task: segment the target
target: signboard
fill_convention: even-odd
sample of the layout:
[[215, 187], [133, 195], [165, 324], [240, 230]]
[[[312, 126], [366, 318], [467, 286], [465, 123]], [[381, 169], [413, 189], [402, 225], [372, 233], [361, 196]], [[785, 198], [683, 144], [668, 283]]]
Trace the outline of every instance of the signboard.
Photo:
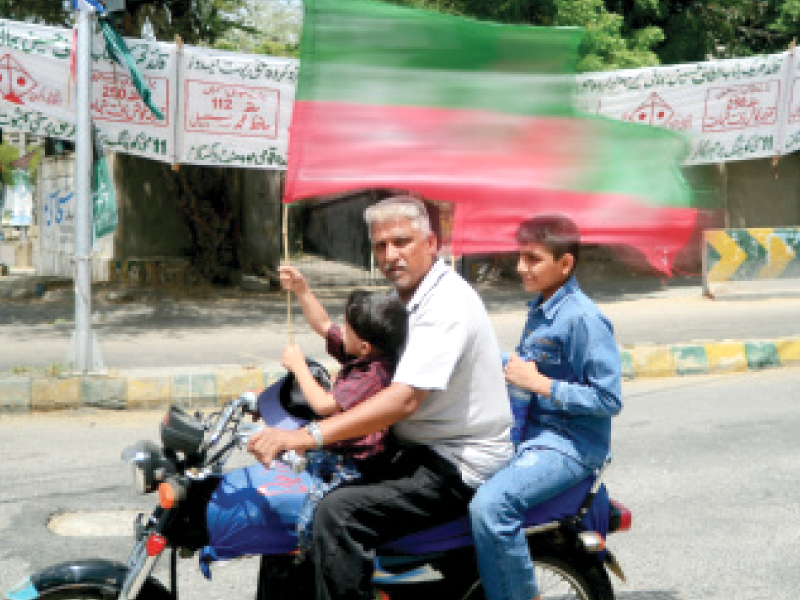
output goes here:
[[[692, 143], [685, 164], [701, 164], [775, 156], [785, 151], [781, 141], [786, 132], [786, 107], [789, 100], [788, 83], [794, 61], [793, 53], [786, 52], [773, 55], [670, 66], [578, 75], [578, 104], [586, 111], [616, 119], [662, 127], [685, 133]], [[796, 101], [800, 107], [800, 97]]]
[[[129, 39], [128, 45], [150, 88], [155, 104], [166, 116], [160, 121], [145, 107], [123, 68], [110, 60], [100, 35], [94, 41], [92, 116], [108, 149], [172, 163], [275, 169], [286, 169], [289, 128], [299, 65], [298, 60], [216, 51], [196, 47]], [[668, 128], [685, 133], [691, 144], [685, 164], [703, 164], [774, 156], [800, 150], [800, 48], [782, 53], [746, 58], [578, 75], [578, 105], [587, 112], [621, 120]], [[71, 30], [0, 20], [0, 126], [63, 139], [75, 138], [74, 83], [70, 75]]]
[[298, 69], [298, 60], [210, 51], [186, 46], [182, 59], [182, 101], [179, 106], [180, 140], [181, 154], [178, 160], [183, 163], [262, 168], [285, 169], [287, 162], [288, 134]]
[[[93, 120], [100, 130], [100, 136], [109, 149], [172, 163], [177, 157], [174, 126], [174, 110], [177, 76], [177, 51], [175, 45], [137, 40], [127, 40], [131, 53], [149, 86], [156, 106], [167, 116], [163, 121], [157, 120], [139, 97], [124, 68], [114, 62], [106, 51], [103, 37], [98, 34], [93, 41], [92, 95], [90, 103]], [[70, 51], [72, 38], [71, 30], [0, 20], [0, 106], [0, 126], [63, 139], [74, 139], [75, 91], [71, 70]]]

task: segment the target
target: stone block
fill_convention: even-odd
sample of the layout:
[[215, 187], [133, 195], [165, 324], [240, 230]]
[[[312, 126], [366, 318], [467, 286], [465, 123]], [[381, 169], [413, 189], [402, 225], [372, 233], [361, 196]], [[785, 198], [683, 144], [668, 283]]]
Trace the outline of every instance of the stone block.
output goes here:
[[130, 377], [127, 382], [126, 399], [125, 404], [126, 408], [138, 409], [157, 408], [163, 408], [169, 406], [172, 400], [171, 390], [172, 386], [171, 377], [167, 376], [160, 376], [158, 377]]
[[264, 373], [258, 369], [233, 369], [229, 370], [221, 370], [216, 372], [217, 396], [217, 404], [220, 405], [248, 390], [259, 391], [263, 389], [265, 384]]
[[709, 364], [704, 345], [679, 345], [673, 347], [672, 351], [675, 362], [676, 370], [676, 374], [681, 375], [704, 374], [709, 372]]
[[0, 381], [0, 412], [29, 412], [31, 409], [31, 378], [24, 376], [5, 378]]
[[81, 378], [77, 376], [51, 377], [33, 378], [31, 385], [31, 410], [37, 411], [56, 410], [75, 408], [81, 406]]
[[217, 396], [216, 387], [216, 376], [212, 373], [201, 373], [197, 374], [181, 374], [172, 376], [172, 403], [179, 406], [188, 407], [207, 407], [215, 405]]
[[82, 401], [85, 406], [89, 406], [107, 409], [124, 409], [126, 406], [126, 391], [127, 387], [124, 379], [108, 377], [84, 377], [82, 381]]
[[633, 352], [634, 373], [636, 377], [660, 377], [676, 375], [676, 367], [673, 355], [669, 348], [657, 346], [636, 348]]
[[715, 373], [725, 373], [747, 371], [748, 365], [743, 342], [729, 341], [731, 342], [722, 342], [710, 343], [705, 345], [706, 353], [709, 362], [710, 372]]

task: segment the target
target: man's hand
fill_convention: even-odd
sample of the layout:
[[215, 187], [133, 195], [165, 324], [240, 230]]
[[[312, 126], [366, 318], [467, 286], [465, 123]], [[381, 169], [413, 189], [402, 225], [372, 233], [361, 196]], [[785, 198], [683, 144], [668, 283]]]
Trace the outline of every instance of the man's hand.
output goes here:
[[288, 344], [284, 349], [282, 356], [282, 366], [293, 373], [297, 373], [298, 369], [307, 368], [307, 364], [303, 353], [297, 344]]
[[284, 452], [291, 450], [301, 454], [315, 447], [315, 443], [312, 437], [305, 429], [293, 430], [289, 431], [268, 427], [252, 436], [248, 442], [247, 451], [267, 468], [271, 468], [272, 462]]
[[539, 372], [535, 362], [528, 362], [521, 359], [518, 355], [514, 354], [506, 365], [504, 370], [506, 381], [520, 388], [526, 389], [546, 397], [550, 397], [551, 380]]
[[289, 266], [279, 266], [279, 277], [282, 289], [293, 292], [298, 296], [308, 291], [309, 287], [305, 278], [296, 268]]

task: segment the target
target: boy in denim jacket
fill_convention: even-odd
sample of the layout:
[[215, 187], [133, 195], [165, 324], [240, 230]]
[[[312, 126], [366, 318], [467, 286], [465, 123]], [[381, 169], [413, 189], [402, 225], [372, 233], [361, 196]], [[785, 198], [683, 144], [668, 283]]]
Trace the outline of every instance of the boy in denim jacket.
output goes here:
[[523, 223], [515, 234], [519, 249], [518, 269], [525, 290], [535, 293], [516, 354], [505, 361], [504, 371], [510, 389], [515, 422], [513, 431], [516, 453], [510, 464], [481, 486], [470, 504], [470, 514], [481, 576], [487, 600], [532, 600], [540, 597], [525, 536], [521, 526], [524, 513], [589, 477], [601, 466], [608, 456], [611, 420], [622, 408], [620, 358], [612, 327], [596, 306], [580, 289], [573, 273], [579, 257], [580, 239], [577, 226], [565, 216], [538, 216]]

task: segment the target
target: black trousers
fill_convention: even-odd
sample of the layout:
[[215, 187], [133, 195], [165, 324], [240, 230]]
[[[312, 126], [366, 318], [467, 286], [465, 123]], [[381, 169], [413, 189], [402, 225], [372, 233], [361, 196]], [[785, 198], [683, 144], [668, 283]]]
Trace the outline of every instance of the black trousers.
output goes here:
[[387, 542], [463, 516], [474, 493], [473, 489], [464, 484], [456, 467], [426, 446], [393, 446], [385, 452], [360, 463], [362, 478], [335, 490], [323, 498], [316, 510], [313, 526], [313, 556], [317, 600], [372, 600], [374, 593], [371, 581], [374, 568], [374, 549]]

